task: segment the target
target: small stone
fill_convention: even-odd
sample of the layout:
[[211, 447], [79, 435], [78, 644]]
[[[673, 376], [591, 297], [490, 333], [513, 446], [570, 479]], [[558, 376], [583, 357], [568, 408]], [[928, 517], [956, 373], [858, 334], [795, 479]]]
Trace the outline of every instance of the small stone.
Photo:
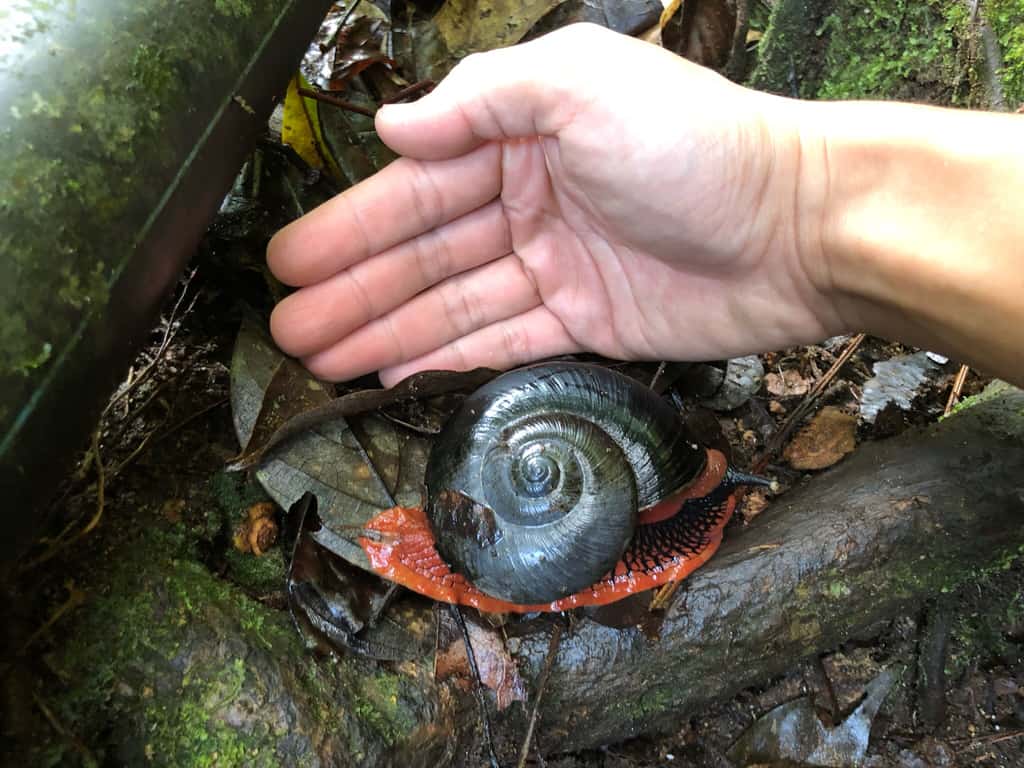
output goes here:
[[728, 361], [724, 379], [720, 387], [713, 397], [705, 400], [703, 404], [712, 409], [722, 411], [732, 410], [742, 405], [760, 389], [764, 376], [764, 368], [759, 358], [755, 355], [751, 355], [732, 359]]

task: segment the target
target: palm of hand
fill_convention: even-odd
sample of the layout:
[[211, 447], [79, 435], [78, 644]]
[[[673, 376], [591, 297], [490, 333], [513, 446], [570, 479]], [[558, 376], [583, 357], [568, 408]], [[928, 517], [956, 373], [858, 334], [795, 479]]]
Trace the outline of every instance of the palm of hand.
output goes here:
[[[778, 205], [765, 202], [793, 196], [771, 184], [772, 147], [756, 147], [756, 121], [738, 119], [735, 88], [715, 76], [686, 69], [682, 80], [697, 90], [724, 91], [726, 107], [701, 120], [648, 99], [647, 110], [620, 117], [630, 105], [604, 91], [586, 94], [565, 77], [574, 98], [561, 101], [539, 137], [535, 118], [522, 139], [508, 139], [517, 132], [499, 124], [489, 142], [487, 131], [457, 123], [473, 121], [472, 108], [458, 102], [459, 76], [450, 77], [447, 111], [434, 116], [432, 133], [417, 125], [386, 128], [381, 135], [400, 151], [438, 159], [399, 161], [281, 232], [271, 245], [267, 259], [282, 281], [303, 287], [276, 308], [271, 325], [277, 342], [323, 378], [341, 380], [379, 369], [385, 385], [426, 368], [510, 367], [543, 357], [584, 349], [619, 358], [708, 359], [774, 345], [776, 339], [825, 335], [797, 260], [789, 257], [796, 245]], [[521, 120], [508, 98], [477, 108], [481, 123]]]

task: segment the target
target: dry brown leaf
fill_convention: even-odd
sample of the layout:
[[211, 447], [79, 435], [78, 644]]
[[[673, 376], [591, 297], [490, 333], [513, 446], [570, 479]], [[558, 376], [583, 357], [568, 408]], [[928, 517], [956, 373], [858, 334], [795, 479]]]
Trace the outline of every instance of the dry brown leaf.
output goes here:
[[830, 467], [854, 450], [857, 418], [833, 406], [829, 406], [821, 410], [807, 426], [799, 432], [787, 446], [784, 452], [784, 457], [793, 468], [803, 470], [814, 470]]
[[771, 372], [766, 374], [764, 380], [767, 391], [772, 395], [777, 397], [796, 396], [807, 394], [811, 386], [811, 382], [795, 369], [784, 370], [781, 374]]
[[[505, 646], [501, 636], [496, 630], [485, 628], [467, 619], [466, 624], [482, 683], [495, 692], [498, 711], [503, 710], [514, 701], [526, 701], [526, 690], [515, 663]], [[435, 679], [440, 680], [455, 676], [461, 685], [472, 686], [471, 675], [465, 645], [460, 635], [455, 635], [447, 647], [437, 649]]]

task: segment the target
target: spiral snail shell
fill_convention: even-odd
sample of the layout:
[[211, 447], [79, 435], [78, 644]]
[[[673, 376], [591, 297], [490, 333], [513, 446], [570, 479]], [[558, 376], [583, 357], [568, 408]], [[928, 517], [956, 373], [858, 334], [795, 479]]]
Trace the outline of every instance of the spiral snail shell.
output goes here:
[[714, 554], [735, 504], [734, 489], [738, 484], [767, 484], [766, 480], [732, 471], [722, 453], [699, 446], [683, 424], [677, 411], [647, 387], [602, 366], [573, 363], [546, 363], [503, 374], [466, 398], [433, 444], [426, 468], [423, 507], [387, 509], [372, 520], [360, 542], [373, 568], [384, 577], [438, 600], [470, 605], [488, 611], [562, 610], [576, 606], [604, 604], [686, 575]]
[[497, 378], [467, 398], [434, 444], [426, 472], [426, 510], [442, 558], [483, 592], [516, 603], [542, 603], [570, 595], [596, 582], [620, 560], [636, 528], [639, 509], [648, 508], [687, 485], [704, 468], [705, 456], [683, 426], [675, 409], [649, 389], [609, 369], [592, 365], [557, 363], [524, 368]]

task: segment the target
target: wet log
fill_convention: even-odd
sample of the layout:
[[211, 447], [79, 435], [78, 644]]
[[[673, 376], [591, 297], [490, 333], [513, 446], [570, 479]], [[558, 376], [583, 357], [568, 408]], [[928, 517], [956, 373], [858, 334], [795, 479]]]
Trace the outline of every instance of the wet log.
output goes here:
[[[833, 648], [889, 617], [916, 612], [924, 599], [955, 588], [989, 566], [1018, 555], [1024, 546], [1024, 391], [1010, 389], [928, 429], [913, 430], [891, 440], [865, 445], [840, 465], [786, 494], [748, 528], [729, 539], [711, 563], [691, 577], [668, 610], [656, 639], [647, 638], [641, 629], [616, 630], [585, 620], [563, 639], [539, 730], [543, 750], [573, 749], [612, 742], [652, 729], [669, 728], [708, 703], [781, 674], [802, 658]], [[525, 675], [535, 678], [546, 650], [544, 637], [530, 636], [516, 648]]]
[[0, 545], [0, 568], [31, 540], [40, 520], [30, 512], [50, 494], [98, 416], [99, 410], [143, 343], [161, 305], [211, 219], [328, 7], [331, 0], [181, 0], [80, 0], [75, 3], [4, 3], [0, 21], [0, 266], [0, 483], [11, 511]]
[[[663, 615], [646, 613], [648, 595], [637, 598], [639, 610], [625, 627], [608, 626], [608, 611], [576, 615], [561, 638], [540, 709], [534, 743], [546, 754], [596, 747], [648, 732], [671, 729], [709, 704], [789, 670], [800, 660], [876, 630], [885, 619], [918, 612], [924, 599], [956, 588], [1018, 555], [1024, 546], [1024, 391], [1007, 388], [935, 425], [861, 447], [841, 465], [784, 494], [745, 530], [733, 530], [717, 556], [686, 582]], [[387, 617], [405, 628], [418, 646], [406, 662], [380, 663], [349, 656], [332, 662], [305, 652], [285, 612], [259, 604], [219, 579], [172, 539], [151, 533], [121, 556], [105, 558], [94, 600], [53, 662], [74, 683], [53, 705], [66, 731], [78, 735], [95, 757], [167, 765], [197, 764], [215, 753], [224, 765], [480, 765], [479, 709], [463, 675], [436, 680], [459, 641], [458, 634], [434, 629], [449, 610], [407, 594]], [[516, 668], [528, 696], [498, 712], [494, 690], [484, 690], [501, 764], [515, 764], [557, 616], [515, 620], [498, 630], [468, 610], [478, 661], [507, 662], [506, 683]], [[436, 637], [445, 653], [434, 653]]]

